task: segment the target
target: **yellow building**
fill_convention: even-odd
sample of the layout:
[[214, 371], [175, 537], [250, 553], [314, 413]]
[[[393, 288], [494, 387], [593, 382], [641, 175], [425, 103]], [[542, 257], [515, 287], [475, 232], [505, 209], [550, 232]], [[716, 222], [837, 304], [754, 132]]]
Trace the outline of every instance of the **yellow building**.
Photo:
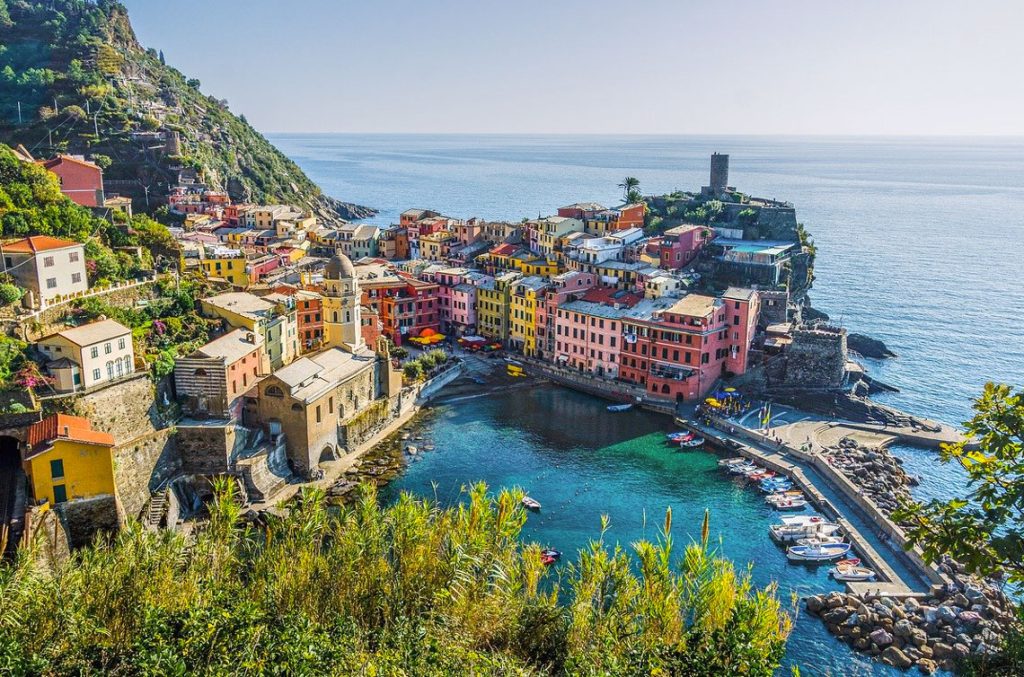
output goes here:
[[454, 232], [448, 231], [440, 231], [420, 236], [419, 240], [420, 252], [421, 258], [429, 261], [440, 262], [446, 262], [449, 251], [452, 245], [456, 243], [457, 238]]
[[27, 449], [24, 455], [24, 467], [36, 502], [46, 500], [51, 504], [62, 503], [69, 500], [115, 494], [113, 452], [114, 438], [110, 434], [93, 430], [88, 419], [60, 414], [56, 414], [31, 426], [28, 431]]
[[512, 285], [522, 277], [520, 273], [511, 271], [500, 274], [492, 281], [488, 281], [477, 288], [477, 321], [478, 333], [486, 337], [505, 342], [509, 340], [509, 328], [510, 308]]
[[572, 232], [580, 232], [584, 230], [584, 222], [578, 219], [559, 216], [551, 216], [527, 223], [537, 230], [537, 247], [544, 256], [555, 256], [559, 239]]
[[509, 342], [511, 346], [522, 351], [524, 355], [533, 356], [537, 355], [536, 346], [536, 325], [538, 308], [543, 299], [544, 290], [549, 286], [541, 277], [531, 276], [516, 281], [512, 286], [509, 309]]
[[247, 260], [243, 253], [232, 250], [217, 249], [213, 251], [209, 258], [200, 258], [200, 265], [206, 277], [225, 279], [233, 285], [246, 289], [250, 284], [250, 279]]
[[525, 276], [538, 276], [547, 279], [557, 275], [561, 272], [557, 259], [548, 259], [541, 257], [537, 257], [531, 254], [521, 254], [513, 257], [512, 260], [516, 270], [520, 272]]

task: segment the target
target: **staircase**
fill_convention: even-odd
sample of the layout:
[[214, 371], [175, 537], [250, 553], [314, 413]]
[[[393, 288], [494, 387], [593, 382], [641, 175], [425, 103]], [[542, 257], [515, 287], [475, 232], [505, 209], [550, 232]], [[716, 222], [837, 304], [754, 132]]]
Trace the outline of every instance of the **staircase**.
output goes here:
[[155, 530], [160, 529], [167, 507], [167, 488], [161, 488], [151, 494], [147, 514], [146, 512], [145, 526], [150, 529]]

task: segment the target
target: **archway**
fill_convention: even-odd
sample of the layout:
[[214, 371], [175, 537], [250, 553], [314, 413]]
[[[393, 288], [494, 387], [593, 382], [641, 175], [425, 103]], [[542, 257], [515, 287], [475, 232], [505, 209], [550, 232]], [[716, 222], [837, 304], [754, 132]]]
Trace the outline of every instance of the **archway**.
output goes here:
[[11, 531], [11, 525], [15, 510], [15, 501], [19, 482], [22, 476], [19, 440], [14, 437], [5, 435], [0, 437], [0, 549], [9, 553], [16, 543], [20, 535]]

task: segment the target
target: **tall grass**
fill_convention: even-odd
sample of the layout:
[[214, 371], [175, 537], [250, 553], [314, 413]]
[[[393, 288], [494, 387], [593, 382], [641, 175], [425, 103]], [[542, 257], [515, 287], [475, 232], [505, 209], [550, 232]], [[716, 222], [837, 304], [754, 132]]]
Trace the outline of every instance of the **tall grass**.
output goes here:
[[109, 543], [87, 547], [65, 564], [43, 565], [28, 547], [13, 565], [0, 567], [0, 674], [336, 674], [340, 675], [561, 674], [770, 674], [781, 658], [790, 624], [772, 589], [754, 590], [748, 577], [708, 549], [706, 523], [702, 542], [688, 544], [675, 565], [669, 513], [660, 541], [634, 543], [635, 558], [622, 549], [605, 547], [603, 534], [566, 567], [560, 580], [541, 565], [539, 547], [518, 540], [526, 518], [518, 491], [490, 495], [482, 484], [469, 488], [464, 503], [446, 510], [407, 495], [385, 508], [369, 488], [354, 505], [329, 514], [322, 494], [310, 490], [287, 514], [260, 526], [243, 525], [227, 482], [218, 489], [209, 524], [190, 539], [168, 532], [153, 533], [131, 523]]

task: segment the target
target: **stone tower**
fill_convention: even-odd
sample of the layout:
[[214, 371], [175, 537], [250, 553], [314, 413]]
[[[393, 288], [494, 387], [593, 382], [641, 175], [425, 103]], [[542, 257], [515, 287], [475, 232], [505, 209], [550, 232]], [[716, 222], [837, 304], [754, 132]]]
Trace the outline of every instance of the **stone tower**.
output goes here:
[[725, 192], [728, 187], [729, 163], [729, 154], [712, 153], [711, 157], [710, 174], [710, 180], [709, 184], [710, 192], [716, 195]]
[[361, 328], [360, 303], [360, 292], [354, 266], [350, 259], [339, 251], [326, 265], [324, 276], [324, 292], [322, 304], [324, 316], [325, 346], [342, 348], [351, 352], [357, 352], [364, 347]]

